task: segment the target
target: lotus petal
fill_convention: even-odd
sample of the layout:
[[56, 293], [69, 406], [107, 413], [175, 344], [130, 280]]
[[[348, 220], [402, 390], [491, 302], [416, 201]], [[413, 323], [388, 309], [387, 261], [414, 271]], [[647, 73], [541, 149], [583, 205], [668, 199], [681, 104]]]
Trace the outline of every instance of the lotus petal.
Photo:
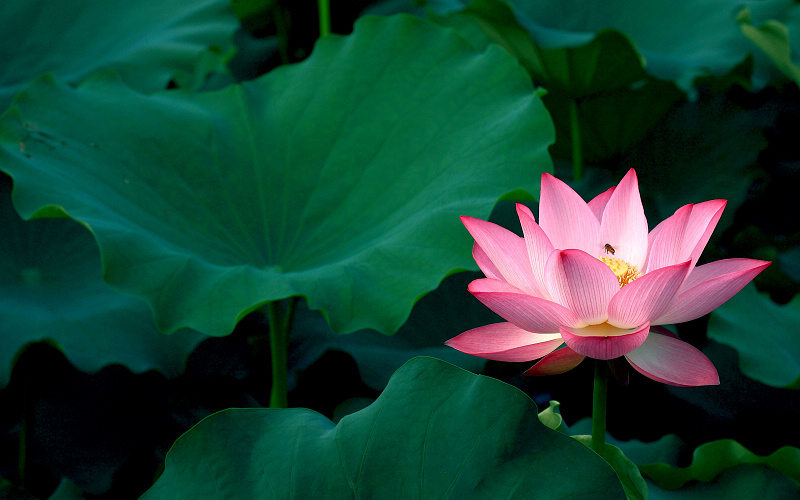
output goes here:
[[531, 361], [550, 353], [563, 343], [562, 339], [560, 334], [537, 334], [522, 329], [510, 323], [497, 323], [476, 328], [463, 333], [445, 342], [445, 344], [462, 352], [488, 359], [512, 362]]
[[738, 292], [757, 275], [772, 263], [771, 262], [749, 259], [726, 259], [695, 267], [687, 278], [680, 291], [667, 308], [653, 323], [659, 325], [685, 322], [704, 316], [724, 303]]
[[561, 334], [567, 345], [579, 354], [596, 359], [607, 360], [622, 356], [638, 348], [647, 338], [649, 330], [649, 322], [638, 328], [632, 329], [620, 329], [606, 323], [601, 325], [593, 325], [578, 329], [561, 327]]
[[648, 246], [648, 227], [639, 193], [638, 182], [635, 172], [632, 168], [624, 177], [611, 195], [604, 210], [600, 231], [601, 245], [608, 244], [612, 245], [616, 251], [615, 257], [628, 262], [639, 269], [643, 269], [646, 262]]
[[606, 322], [608, 306], [614, 296], [619, 290], [618, 280], [613, 272], [600, 260], [580, 250], [554, 251], [549, 258], [545, 272], [545, 282], [548, 291], [553, 300], [574, 312], [581, 321], [588, 324], [596, 324]]
[[554, 333], [559, 331], [559, 327], [565, 324], [578, 327], [585, 326], [572, 311], [554, 302], [528, 295], [504, 281], [489, 279], [474, 280], [467, 289], [483, 303], [506, 320], [527, 331], [538, 333]]
[[573, 190], [562, 181], [545, 172], [542, 176], [542, 182], [539, 209], [539, 224], [549, 238], [555, 248], [560, 249], [580, 249], [593, 255], [598, 252], [600, 243], [600, 223], [585, 201]]
[[557, 375], [571, 370], [580, 364], [584, 360], [585, 356], [576, 352], [567, 346], [564, 346], [546, 356], [525, 372], [524, 375], [529, 376]]
[[609, 323], [621, 328], [632, 328], [647, 322], [651, 322], [663, 314], [675, 297], [684, 281], [689, 270], [690, 262], [688, 261], [682, 264], [662, 268], [644, 275], [625, 286], [614, 296], [609, 305], [608, 311]]
[[481, 248], [505, 281], [529, 294], [540, 297], [542, 296], [531, 270], [526, 244], [523, 238], [504, 228], [493, 223], [462, 215], [461, 220], [475, 240], [476, 244]]
[[637, 349], [625, 355], [626, 358], [637, 371], [650, 378], [659, 382], [681, 387], [689, 387], [719, 384], [719, 379], [716, 369], [709, 359], [696, 348], [676, 338], [656, 333], [648, 336], [644, 343]]

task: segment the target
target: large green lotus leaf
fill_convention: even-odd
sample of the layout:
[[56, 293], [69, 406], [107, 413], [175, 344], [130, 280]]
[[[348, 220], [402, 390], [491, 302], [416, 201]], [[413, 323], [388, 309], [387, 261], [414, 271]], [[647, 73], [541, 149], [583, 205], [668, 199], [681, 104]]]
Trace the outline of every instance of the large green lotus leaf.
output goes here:
[[538, 421], [536, 405], [518, 389], [488, 377], [475, 375], [433, 358], [414, 358], [397, 371], [380, 397], [370, 407], [345, 417], [336, 426], [325, 417], [306, 409], [275, 410], [271, 409], [227, 410], [206, 418], [176, 441], [166, 458], [164, 473], [142, 498], [149, 500], [163, 498], [246, 498], [255, 500], [270, 498], [477, 499], [516, 498], [624, 498], [623, 491], [611, 468], [598, 456], [573, 439], [547, 428]]
[[470, 253], [472, 242], [457, 216], [487, 217], [498, 197], [520, 188], [536, 193], [540, 174], [552, 166], [546, 148], [553, 140], [552, 122], [521, 67], [499, 47], [476, 54], [457, 33], [409, 16], [360, 19], [351, 37], [325, 36], [307, 61], [274, 71], [257, 80], [200, 95], [176, 90], [143, 97], [108, 75], [100, 75], [74, 90], [43, 77], [19, 95], [2, 122], [0, 166], [15, 178], [15, 207], [25, 217], [68, 214], [91, 228], [100, 246], [107, 283], [145, 298], [153, 306], [158, 326], [166, 332], [185, 325], [216, 336], [229, 333], [238, 319], [268, 301], [296, 295], [307, 296], [311, 309], [322, 309], [337, 333], [367, 328], [393, 333], [405, 320], [413, 303], [452, 270], [474, 268]]
[[126, 82], [138, 90], [147, 92], [163, 89], [176, 70], [191, 71], [200, 55], [211, 45], [228, 46], [238, 25], [228, 0], [140, 0], [133, 2], [120, 2], [113, 0], [3, 0], [0, 4], [0, 29], [4, 40], [0, 45], [0, 58], [3, 62], [0, 71], [0, 109], [5, 109], [14, 93], [34, 77], [46, 72], [51, 72], [72, 83], [76, 83], [98, 68], [110, 68], [120, 72]]
[[490, 43], [496, 43], [504, 47], [524, 65], [536, 82], [544, 86], [547, 90], [573, 98], [578, 98], [627, 87], [647, 76], [642, 67], [642, 59], [625, 35], [615, 30], [601, 30], [594, 36], [586, 38], [583, 43], [573, 46], [546, 47], [534, 42], [529, 31], [521, 23], [511, 5], [498, 0], [475, 0], [459, 11], [451, 11], [448, 15], [434, 17], [438, 22], [455, 28], [478, 47], [484, 47]]
[[140, 299], [114, 291], [102, 280], [100, 259], [96, 243], [85, 227], [70, 219], [41, 219], [25, 222], [21, 220], [12, 207], [9, 181], [4, 178], [0, 187], [0, 225], [3, 229], [3, 236], [0, 240], [0, 357], [0, 388], [8, 383], [15, 354], [27, 343], [45, 340], [54, 342], [74, 365], [83, 371], [92, 372], [112, 363], [122, 364], [137, 372], [158, 369], [171, 376], [181, 374], [187, 356], [204, 337], [196, 331], [182, 330], [170, 336], [163, 335], [155, 326], [150, 309]]
[[749, 285], [711, 314], [708, 327], [708, 337], [738, 350], [741, 370], [746, 375], [769, 386], [800, 389], [800, 296], [795, 296], [792, 301], [785, 305], [777, 305], [766, 294], [760, 294], [753, 285]]
[[433, 13], [444, 12], [448, 14], [432, 16], [438, 23], [455, 28], [476, 47], [485, 47], [491, 43], [500, 45], [517, 58], [528, 71], [536, 83], [546, 88], [548, 92], [543, 99], [555, 122], [558, 140], [550, 152], [556, 157], [571, 158], [571, 107], [578, 100], [578, 117], [582, 134], [582, 151], [587, 162], [617, 161], [622, 153], [650, 130], [684, 93], [671, 83], [648, 78], [643, 68], [644, 62], [626, 35], [614, 30], [602, 30], [591, 36], [581, 36], [580, 43], [549, 48], [534, 42], [530, 31], [520, 23], [527, 23], [525, 15], [508, 4], [498, 0], [477, 0], [457, 10], [452, 7], [432, 6]]

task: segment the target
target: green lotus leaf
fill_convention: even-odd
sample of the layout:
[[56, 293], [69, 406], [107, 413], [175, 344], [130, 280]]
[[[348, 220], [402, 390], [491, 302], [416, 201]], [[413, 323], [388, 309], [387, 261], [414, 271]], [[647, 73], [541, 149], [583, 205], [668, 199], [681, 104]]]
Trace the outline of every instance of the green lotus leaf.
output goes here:
[[[672, 81], [685, 90], [690, 90], [696, 77], [726, 75], [755, 51], [750, 39], [766, 52], [768, 57], [757, 57], [752, 77], [754, 86], [761, 89], [776, 76], [775, 65], [785, 72], [795, 73], [787, 67], [786, 42], [798, 48], [798, 44], [788, 36], [800, 26], [800, 7], [793, 0], [746, 1], [737, 3], [726, 0], [684, 0], [666, 3], [655, 0], [647, 0], [631, 4], [627, 2], [586, 3], [579, 0], [509, 0], [506, 5], [496, 0], [479, 0], [468, 2], [428, 0], [426, 4], [437, 17], [449, 17], [491, 12], [479, 22], [488, 25], [487, 34], [502, 33], [491, 20], [509, 19], [496, 13], [512, 11], [517, 25], [522, 26], [539, 49], [550, 52], [554, 59], [538, 67], [547, 71], [556, 68], [575, 68], [569, 73], [579, 78], [596, 77], [594, 72], [578, 73], [581, 58], [558, 60], [558, 50], [566, 54], [585, 45], [586, 55], [606, 52], [605, 63], [596, 68], [609, 69], [606, 78], [620, 82], [640, 71], [638, 61], [643, 62], [645, 71], [657, 78]], [[611, 45], [604, 46], [597, 40], [610, 30], [616, 31], [618, 58], [614, 59]], [[785, 24], [789, 30], [778, 27]], [[741, 31], [736, 23], [742, 23]]]
[[536, 81], [552, 92], [574, 99], [628, 87], [646, 76], [642, 67], [643, 60], [626, 36], [616, 30], [601, 30], [595, 35], [583, 38], [576, 44], [551, 46], [535, 39], [525, 25], [527, 19], [511, 5], [498, 0], [475, 0], [457, 11], [447, 9], [448, 15], [433, 16], [438, 23], [454, 27], [477, 47], [486, 47], [490, 42], [501, 45], [519, 60]]
[[772, 500], [794, 500], [800, 497], [800, 485], [796, 482], [773, 469], [756, 465], [740, 465], [724, 471], [710, 483], [692, 482], [677, 490], [668, 490], [659, 488], [648, 480], [650, 500], [705, 500], [713, 498], [727, 499], [740, 498], [760, 498]]
[[[683, 443], [676, 435], [668, 434], [654, 442], [643, 442], [636, 440], [620, 441], [607, 434], [606, 440], [617, 447], [640, 468], [646, 480], [649, 499], [655, 500], [701, 500], [711, 498], [745, 498], [794, 499], [800, 492], [797, 476], [800, 472], [798, 465], [798, 449], [789, 447], [781, 448], [768, 457], [757, 457], [733, 440], [713, 441], [695, 449], [695, 458], [691, 466], [683, 469], [675, 467]], [[570, 427], [570, 432], [588, 432], [591, 428], [591, 419], [586, 418]]]
[[760, 294], [753, 285], [749, 285], [711, 314], [708, 327], [709, 338], [732, 347], [738, 351], [740, 368], [744, 374], [767, 385], [786, 388], [800, 389], [800, 335], [797, 328], [800, 323], [800, 296], [795, 296], [792, 301], [785, 305], [777, 305], [766, 294]]
[[722, 472], [733, 467], [745, 464], [763, 465], [774, 469], [795, 481], [800, 481], [800, 449], [787, 446], [779, 449], [767, 456], [757, 456], [736, 441], [728, 439], [725, 439], [704, 444], [695, 449], [693, 460], [689, 467], [678, 468], [663, 464], [655, 464], [639, 465], [642, 473], [660, 487], [667, 489], [675, 489], [680, 488], [689, 481], [711, 482]]
[[187, 356], [204, 337], [196, 331], [182, 330], [170, 336], [163, 335], [155, 326], [150, 309], [140, 299], [114, 291], [102, 281], [101, 264], [97, 246], [89, 231], [78, 223], [68, 219], [41, 219], [23, 222], [11, 206], [10, 182], [5, 177], [0, 188], [0, 223], [5, 235], [0, 240], [0, 326], [0, 388], [8, 383], [15, 355], [25, 344], [43, 340], [54, 342], [76, 367], [89, 373], [113, 363], [123, 364], [135, 372], [157, 369], [172, 377], [182, 373]]
[[581, 146], [585, 160], [594, 163], [604, 160], [617, 161], [623, 152], [646, 134], [684, 94], [673, 83], [652, 79], [643, 69], [644, 61], [631, 41], [620, 31], [603, 29], [594, 34], [582, 35], [573, 40], [555, 44], [529, 30], [530, 22], [523, 10], [498, 0], [476, 0], [458, 10], [432, 7], [433, 13], [447, 11], [447, 15], [434, 15], [435, 22], [455, 28], [476, 47], [485, 47], [491, 43], [500, 45], [517, 58], [528, 71], [535, 82], [547, 89], [548, 93], [543, 99], [555, 122], [558, 140], [551, 151], [554, 157], [572, 159], [571, 141], [572, 113], [576, 112], [582, 136]]
[[[648, 487], [637, 467], [630, 459], [625, 456], [621, 449], [609, 443], [605, 443], [602, 455], [605, 460], [611, 465], [622, 485], [628, 500], [646, 500], [648, 497]], [[592, 446], [592, 439], [591, 435], [576, 435], [572, 437], [589, 448]]]
[[[792, 62], [792, 49], [789, 31], [786, 25], [774, 19], [767, 20], [758, 26], [753, 25], [752, 16], [749, 9], [745, 8], [739, 14], [736, 20], [740, 25], [743, 34], [749, 39], [775, 64], [776, 68], [788, 78], [800, 86], [800, 67]], [[795, 25], [800, 28], [800, 9], [795, 9], [791, 12], [795, 18]]]
[[[601, 30], [611, 28], [625, 34], [634, 44], [645, 60], [645, 70], [657, 78], [675, 82], [685, 90], [691, 89], [694, 78], [705, 75], [721, 76], [729, 72], [753, 52], [753, 48], [742, 35], [735, 21], [735, 17], [742, 4], [732, 3], [728, 0], [684, 0], [666, 3], [655, 0], [647, 0], [638, 2], [588, 3], [575, 0], [513, 0], [511, 5], [536, 42], [545, 47], [568, 47], [583, 43]], [[779, 0], [763, 3], [769, 5], [759, 6], [759, 2], [744, 2], [758, 10], [758, 19], [765, 15], [787, 15], [798, 8], [791, 1]], [[755, 78], [756, 87], [766, 83], [763, 78]], [[763, 71], [757, 66], [757, 73]]]
[[67, 478], [62, 478], [57, 488], [47, 500], [86, 500], [83, 492], [80, 488]]
[[107, 283], [148, 300], [163, 332], [187, 326], [212, 335], [227, 335], [242, 316], [270, 301], [298, 295], [306, 296], [311, 309], [322, 309], [336, 332], [350, 332], [367, 327], [392, 333], [404, 322], [414, 302], [453, 270], [475, 268], [470, 253], [472, 242], [457, 216], [487, 217], [499, 196], [521, 189], [537, 194], [540, 174], [552, 166], [546, 148], [553, 140], [552, 122], [521, 67], [499, 47], [476, 54], [458, 34], [410, 16], [360, 19], [352, 35], [324, 37], [306, 61], [274, 71], [257, 80], [206, 94], [172, 91], [143, 97], [104, 73], [73, 89], [43, 77], [19, 95], [0, 123], [1, 167], [15, 179], [15, 207], [24, 218], [67, 214], [91, 228], [102, 254]]
[[192, 498], [324, 498], [329, 499], [362, 498], [468, 498], [472, 499], [523, 498], [546, 494], [547, 498], [624, 498], [623, 490], [611, 468], [597, 455], [570, 438], [547, 428], [538, 421], [536, 405], [522, 392], [500, 381], [472, 374], [434, 358], [415, 358], [398, 370], [381, 396], [370, 407], [345, 417], [336, 426], [325, 417], [306, 409], [275, 410], [271, 409], [226, 410], [205, 419], [177, 440], [168, 454], [163, 475], [142, 498], [146, 500]]
[[0, 5], [0, 28], [5, 42], [0, 45], [0, 60], [4, 61], [0, 75], [0, 109], [5, 109], [14, 94], [33, 78], [48, 71], [71, 83], [77, 83], [98, 68], [109, 68], [120, 72], [125, 82], [140, 91], [148, 92], [163, 89], [176, 71], [191, 71], [202, 53], [211, 45], [228, 47], [239, 24], [230, 7], [230, 0], [199, 0], [188, 2], [181, 0], [139, 0], [135, 2], [119, 2], [112, 0], [62, 0], [58, 2], [43, 0], [4, 0]]

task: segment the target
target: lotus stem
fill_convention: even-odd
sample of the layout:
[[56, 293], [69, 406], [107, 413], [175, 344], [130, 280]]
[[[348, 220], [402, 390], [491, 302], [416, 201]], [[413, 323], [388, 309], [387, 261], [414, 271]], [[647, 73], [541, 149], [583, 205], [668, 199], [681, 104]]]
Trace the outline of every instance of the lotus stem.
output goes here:
[[276, 28], [276, 34], [278, 41], [280, 58], [283, 65], [289, 64], [291, 61], [289, 56], [288, 41], [288, 27], [283, 10], [279, 2], [276, 2], [273, 7], [273, 16]]
[[602, 360], [595, 360], [595, 367], [593, 397], [592, 422], [592, 438], [591, 442], [593, 451], [604, 457], [606, 422], [607, 387], [608, 379], [606, 361]]
[[[270, 334], [270, 346], [272, 366], [272, 386], [270, 398], [270, 408], [288, 408], [287, 371], [287, 366], [289, 331], [288, 327], [291, 323], [291, 319], [285, 319], [281, 301], [271, 301], [268, 306]], [[290, 308], [287, 312], [287, 318], [294, 315], [290, 301]]]
[[571, 141], [573, 168], [573, 179], [577, 181], [581, 180], [583, 175], [583, 164], [582, 145], [577, 100], [573, 99], [569, 99], [569, 105], [570, 119]]
[[318, 0], [319, 22], [320, 39], [330, 34], [331, 30], [330, 7], [329, 0]]

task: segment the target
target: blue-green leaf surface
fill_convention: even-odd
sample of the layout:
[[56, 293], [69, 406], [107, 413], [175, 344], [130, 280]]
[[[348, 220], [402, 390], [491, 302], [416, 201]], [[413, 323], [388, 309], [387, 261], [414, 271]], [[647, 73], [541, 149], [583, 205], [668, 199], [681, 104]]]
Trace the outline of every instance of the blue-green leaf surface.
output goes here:
[[176, 71], [191, 72], [203, 52], [210, 46], [229, 46], [238, 24], [228, 0], [140, 0], [129, 2], [110, 0], [3, 0], [0, 4], [0, 31], [3, 35], [0, 50], [0, 109], [5, 109], [14, 93], [22, 88], [31, 79], [43, 73], [51, 72], [71, 83], [76, 83], [98, 68], [113, 69], [121, 73], [125, 82], [138, 90], [147, 92], [163, 89]]
[[800, 296], [795, 296], [792, 301], [784, 305], [775, 304], [767, 295], [759, 293], [752, 283], [711, 314], [708, 327], [708, 337], [738, 350], [741, 370], [747, 376], [774, 387], [800, 388]]
[[383, 394], [368, 408], [344, 417], [336, 426], [325, 417], [306, 409], [273, 410], [269, 409], [227, 410], [210, 416], [180, 438], [167, 455], [164, 473], [142, 499], [246, 498], [251, 500], [292, 498], [453, 499], [624, 498], [623, 490], [610, 467], [598, 456], [578, 442], [539, 423], [535, 404], [518, 389], [493, 379], [475, 375], [433, 358], [415, 358], [396, 372]]
[[27, 343], [48, 340], [58, 346], [75, 366], [83, 371], [92, 372], [112, 363], [122, 364], [136, 372], [158, 369], [174, 377], [182, 372], [187, 355], [204, 337], [196, 331], [182, 330], [168, 336], [158, 331], [146, 303], [132, 296], [115, 291], [103, 282], [97, 245], [88, 231], [75, 221], [64, 219], [22, 221], [11, 206], [11, 195], [7, 179], [2, 179], [0, 190], [0, 223], [4, 236], [0, 241], [0, 388], [8, 382], [15, 354]]
[[186, 326], [214, 335], [228, 334], [240, 318], [266, 302], [301, 294], [313, 309], [322, 309], [337, 333], [372, 328], [392, 333], [404, 322], [414, 302], [454, 269], [475, 268], [470, 253], [473, 242], [458, 220], [460, 214], [486, 218], [499, 196], [521, 189], [537, 194], [540, 174], [552, 166], [546, 148], [553, 140], [553, 125], [522, 67], [496, 46], [478, 54], [456, 33], [408, 16], [360, 19], [352, 35], [324, 37], [306, 62], [278, 69], [255, 81], [200, 95], [178, 90], [143, 97], [108, 74], [97, 75], [75, 90], [45, 77], [20, 94], [0, 124], [0, 166], [15, 179], [15, 206], [24, 218], [69, 215], [90, 227], [100, 247], [107, 283], [148, 300], [163, 331]]

